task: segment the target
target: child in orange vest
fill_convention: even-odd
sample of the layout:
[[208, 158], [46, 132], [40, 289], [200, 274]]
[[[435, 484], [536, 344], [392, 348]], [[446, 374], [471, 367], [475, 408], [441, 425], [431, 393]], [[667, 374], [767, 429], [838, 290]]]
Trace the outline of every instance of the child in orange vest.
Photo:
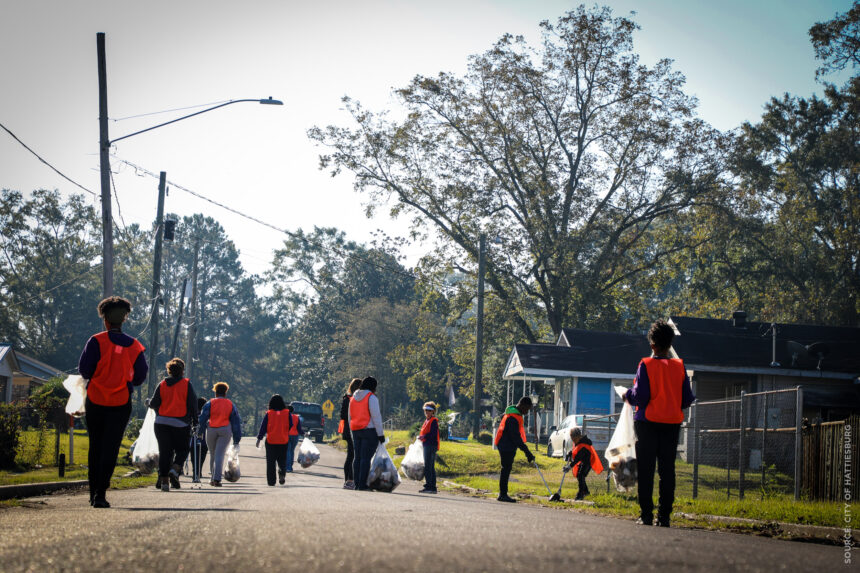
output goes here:
[[576, 427], [571, 429], [570, 434], [573, 445], [572, 451], [566, 454], [566, 460], [570, 463], [565, 468], [564, 472], [572, 470], [573, 476], [577, 478], [578, 482], [578, 492], [575, 498], [577, 500], [582, 500], [590, 493], [585, 480], [589, 472], [593, 469], [597, 475], [602, 472], [604, 468], [599, 456], [594, 449], [591, 440], [583, 434], [580, 428]]

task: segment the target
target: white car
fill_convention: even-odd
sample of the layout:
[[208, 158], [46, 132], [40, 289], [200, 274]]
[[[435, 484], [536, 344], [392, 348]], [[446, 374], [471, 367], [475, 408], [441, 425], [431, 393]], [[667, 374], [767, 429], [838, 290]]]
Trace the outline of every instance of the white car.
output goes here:
[[574, 427], [581, 427], [582, 423], [583, 415], [570, 415], [563, 419], [562, 424], [558, 427], [550, 427], [551, 433], [548, 440], [547, 455], [553, 457], [562, 457], [572, 449], [572, 443], [570, 437], [570, 430]]

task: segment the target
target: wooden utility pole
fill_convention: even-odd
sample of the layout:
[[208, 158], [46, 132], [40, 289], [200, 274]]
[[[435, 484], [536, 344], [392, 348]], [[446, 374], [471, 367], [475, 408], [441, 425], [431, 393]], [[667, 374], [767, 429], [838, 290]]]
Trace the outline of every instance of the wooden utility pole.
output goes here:
[[153, 272], [152, 295], [151, 299], [153, 303], [151, 321], [151, 328], [149, 360], [148, 395], [152, 395], [154, 391], [156, 372], [161, 370], [157, 366], [157, 362], [159, 338], [159, 326], [161, 299], [161, 278], [162, 256], [163, 218], [166, 189], [166, 172], [161, 171], [159, 179], [157, 213], [155, 235], [155, 246]]
[[481, 416], [481, 398], [483, 393], [482, 386], [483, 342], [483, 319], [484, 297], [484, 273], [486, 242], [486, 236], [481, 234], [479, 240], [478, 274], [477, 295], [477, 316], [475, 362], [474, 383], [474, 390], [473, 409], [475, 414], [475, 418], [473, 428], [473, 436], [476, 440], [480, 432]]
[[188, 278], [184, 278], [180, 295], [180, 299], [177, 318], [171, 349], [171, 358], [176, 356], [176, 350], [179, 332], [184, 308], [185, 298], [185, 294]]
[[113, 247], [112, 224], [112, 207], [110, 185], [110, 169], [109, 156], [110, 142], [108, 132], [108, 116], [106, 70], [105, 39], [105, 33], [97, 33], [97, 47], [99, 94], [99, 122], [100, 144], [100, 181], [102, 212], [103, 238], [103, 294], [105, 298], [113, 295]]
[[192, 290], [190, 318], [188, 337], [185, 377], [191, 379], [193, 368], [194, 346], [195, 338], [198, 328], [198, 285], [198, 264], [200, 245], [200, 241], [198, 238], [195, 242], [193, 262], [192, 281]]

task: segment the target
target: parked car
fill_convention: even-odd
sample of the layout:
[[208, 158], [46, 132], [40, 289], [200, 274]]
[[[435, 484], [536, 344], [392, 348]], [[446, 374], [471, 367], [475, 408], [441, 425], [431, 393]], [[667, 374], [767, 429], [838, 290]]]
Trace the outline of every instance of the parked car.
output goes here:
[[293, 406], [295, 414], [299, 415], [302, 428], [306, 436], [313, 438], [315, 442], [319, 443], [323, 441], [325, 430], [325, 421], [322, 408], [320, 404], [294, 401], [290, 403]]
[[572, 443], [570, 437], [570, 430], [574, 427], [581, 427], [583, 415], [570, 415], [563, 419], [561, 425], [557, 427], [553, 426], [550, 429], [551, 432], [548, 440], [547, 451], [547, 456], [556, 457], [562, 457], [572, 449]]

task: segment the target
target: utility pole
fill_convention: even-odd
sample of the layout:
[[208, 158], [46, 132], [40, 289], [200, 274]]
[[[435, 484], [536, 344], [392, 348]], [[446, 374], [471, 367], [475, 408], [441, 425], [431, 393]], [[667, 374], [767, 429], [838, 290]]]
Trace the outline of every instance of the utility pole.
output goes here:
[[97, 33], [97, 47], [99, 95], [100, 168], [100, 177], [102, 212], [103, 236], [103, 294], [105, 298], [113, 295], [113, 247], [112, 224], [112, 208], [110, 186], [110, 171], [109, 154], [110, 142], [108, 134], [108, 116], [106, 70], [105, 33]]
[[171, 358], [176, 357], [176, 348], [184, 307], [185, 298], [184, 299], [188, 278], [184, 278], [180, 295], [180, 299], [178, 313], [171, 350]]
[[474, 395], [473, 406], [475, 414], [475, 419], [473, 429], [473, 436], [476, 440], [480, 432], [481, 414], [482, 381], [483, 345], [483, 318], [484, 296], [484, 274], [486, 243], [486, 236], [481, 234], [479, 240], [478, 274], [477, 297], [477, 317], [475, 363], [474, 384]]
[[191, 379], [193, 368], [194, 342], [198, 327], [198, 314], [197, 310], [198, 300], [198, 290], [197, 286], [198, 272], [198, 264], [200, 244], [200, 240], [198, 238], [195, 242], [193, 262], [192, 281], [191, 318], [188, 335], [187, 354], [185, 374], [186, 378]]
[[151, 396], [155, 387], [156, 372], [161, 370], [155, 366], [158, 354], [159, 334], [159, 325], [161, 298], [162, 239], [163, 235], [163, 218], [166, 189], [166, 172], [161, 171], [159, 179], [155, 242], [152, 291], [153, 311], [152, 309], [149, 366], [148, 392]]

